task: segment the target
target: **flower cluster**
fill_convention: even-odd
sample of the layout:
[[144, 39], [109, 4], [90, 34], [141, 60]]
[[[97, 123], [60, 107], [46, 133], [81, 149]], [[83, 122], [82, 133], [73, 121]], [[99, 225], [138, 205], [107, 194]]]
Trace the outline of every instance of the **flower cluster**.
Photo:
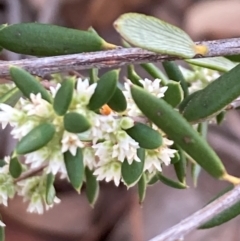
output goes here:
[[[98, 112], [89, 110], [88, 105], [91, 98], [96, 88], [97, 83], [89, 84], [88, 79], [76, 79], [76, 84], [70, 106], [68, 111], [73, 111], [82, 115], [88, 120], [91, 126], [87, 131], [80, 133], [71, 133], [65, 130], [63, 117], [56, 114], [52, 104], [42, 98], [41, 94], [31, 94], [29, 98], [21, 98], [14, 108], [5, 104], [0, 104], [0, 122], [4, 128], [9, 124], [12, 128], [11, 135], [19, 141], [38, 125], [44, 122], [52, 123], [55, 127], [55, 133], [53, 138], [46, 145], [39, 149], [24, 155], [24, 160], [25, 170], [30, 170], [36, 168], [43, 167], [43, 174], [40, 176], [35, 176], [18, 182], [14, 186], [14, 180], [9, 173], [8, 168], [8, 164], [0, 169], [0, 202], [7, 206], [7, 199], [13, 197], [15, 193], [22, 196], [26, 200], [30, 202], [28, 209], [29, 212], [43, 213], [44, 207], [47, 209], [54, 203], [58, 203], [60, 201], [56, 196], [50, 205], [46, 200], [46, 177], [49, 173], [54, 175], [59, 174], [63, 178], [67, 178], [68, 176], [64, 160], [64, 153], [70, 152], [72, 156], [76, 155], [78, 149], [81, 148], [83, 152], [83, 160], [84, 166], [91, 170], [98, 180], [113, 181], [117, 187], [122, 180], [121, 167], [123, 162], [127, 161], [130, 166], [134, 162], [142, 162], [136, 152], [140, 147], [138, 142], [128, 135], [126, 130], [134, 126], [134, 123], [137, 118], [141, 119], [147, 125], [151, 126], [136, 105], [131, 97], [130, 86], [130, 82], [125, 82], [125, 89], [123, 93], [127, 101], [127, 107], [125, 111], [121, 113], [115, 112], [106, 105]], [[144, 172], [152, 174], [158, 171], [162, 171], [162, 164], [169, 165], [177, 150], [169, 148], [174, 142], [164, 137], [162, 145], [158, 148], [153, 150], [146, 150], [146, 156], [144, 168]], [[159, 98], [163, 97], [167, 87], [161, 87], [159, 78], [153, 81], [146, 79], [140, 81], [144, 89]], [[50, 88], [50, 93], [53, 99], [61, 85], [60, 84]], [[162, 134], [161, 130], [152, 127]]]

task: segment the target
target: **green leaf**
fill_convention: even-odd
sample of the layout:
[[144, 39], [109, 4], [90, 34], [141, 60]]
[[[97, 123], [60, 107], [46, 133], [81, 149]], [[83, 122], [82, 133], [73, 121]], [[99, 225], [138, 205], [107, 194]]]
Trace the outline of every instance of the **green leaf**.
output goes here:
[[164, 95], [163, 99], [169, 104], [173, 107], [177, 107], [181, 102], [183, 99], [183, 91], [179, 82], [173, 81], [169, 81], [167, 85], [166, 85], [168, 88], [164, 94]]
[[178, 65], [173, 61], [166, 61], [162, 63], [162, 64], [170, 80], [171, 80], [175, 81], [180, 82], [182, 89], [184, 93], [184, 97], [188, 96], [189, 92], [188, 89], [188, 85]]
[[131, 80], [132, 83], [137, 85], [141, 87], [143, 87], [143, 86], [140, 82], [139, 80], [143, 79], [136, 73], [133, 65], [128, 65], [127, 68], [127, 76], [129, 80]]
[[142, 204], [145, 198], [146, 194], [147, 184], [146, 175], [147, 174], [143, 173], [138, 183], [138, 189], [139, 203]]
[[120, 89], [120, 88], [117, 87], [113, 95], [110, 100], [109, 100], [107, 104], [108, 104], [109, 107], [113, 110], [117, 112], [122, 112], [126, 110], [127, 106], [127, 102], [125, 97], [123, 93]]
[[[210, 228], [221, 225], [222, 224], [234, 218], [240, 214], [240, 201], [236, 202], [236, 203], [225, 210], [218, 214], [208, 221], [200, 226], [199, 229], [205, 229]], [[233, 188], [233, 186], [231, 186], [220, 192], [214, 199], [209, 202], [210, 203], [216, 199], [220, 197]]]
[[163, 54], [166, 54], [178, 56], [185, 58], [191, 58], [195, 56], [198, 52], [195, 48], [195, 44], [187, 34], [182, 30], [176, 27], [161, 20], [151, 16], [147, 16], [143, 14], [131, 13], [127, 13], [120, 16], [114, 23], [115, 28], [126, 41], [135, 46], [155, 52]]
[[46, 199], [46, 203], [49, 205], [53, 204], [55, 196], [56, 196], [56, 192], [53, 184], [54, 184], [55, 177], [52, 173], [48, 173], [50, 174], [47, 174], [46, 187], [46, 191], [45, 195]]
[[218, 114], [223, 109], [240, 95], [240, 83], [239, 79], [240, 73], [240, 64], [228, 72], [224, 74], [214, 81], [210, 83], [207, 87], [200, 91], [196, 95], [192, 96], [191, 100], [185, 107], [182, 112], [183, 116], [190, 122], [198, 122], [211, 117]]
[[21, 96], [22, 98], [22, 92], [16, 87], [14, 87], [14, 88], [8, 91], [2, 96], [1, 95], [0, 102], [0, 103], [4, 103], [13, 107], [14, 107], [20, 98]]
[[64, 159], [68, 177], [72, 185], [76, 190], [76, 191], [80, 193], [80, 190], [83, 182], [84, 174], [84, 173], [83, 154], [81, 149], [79, 148], [78, 147], [76, 155], [74, 156], [68, 151], [64, 153]]
[[13, 178], [17, 178], [21, 175], [22, 171], [22, 166], [19, 161], [17, 157], [16, 156], [14, 157], [10, 160], [9, 169], [9, 171], [11, 175]]
[[155, 149], [161, 146], [162, 144], [162, 138], [161, 134], [157, 131], [146, 125], [142, 123], [135, 123], [135, 125], [134, 126], [130, 128], [125, 130], [129, 136], [131, 136], [134, 140], [138, 142], [140, 147], [147, 149]]
[[223, 72], [227, 72], [228, 71], [236, 66], [236, 63], [234, 63], [226, 58], [222, 57], [213, 57], [209, 58], [193, 59], [184, 60], [187, 62], [193, 65], [195, 65], [211, 69], [216, 70]]
[[97, 86], [94, 93], [91, 98], [89, 102], [88, 107], [91, 110], [97, 110], [100, 108], [110, 100], [115, 92], [116, 89], [119, 76], [119, 70], [113, 70], [109, 71], [103, 75], [101, 77], [97, 83]]
[[141, 161], [142, 162], [133, 161], [132, 165], [131, 163], [130, 165], [127, 160], [124, 160], [124, 161], [121, 168], [122, 177], [124, 181], [124, 182], [128, 187], [132, 187], [133, 186], [138, 182], [142, 175], [145, 161], [145, 149], [140, 148], [137, 150], [137, 154]]
[[88, 120], [87, 120], [85, 116], [76, 112], [68, 112], [68, 113], [64, 115], [64, 127], [68, 132], [75, 133], [79, 133], [87, 131], [91, 126], [91, 125]]
[[177, 189], [185, 189], [187, 188], [186, 184], [179, 182], [174, 181], [166, 177], [159, 172], [158, 175], [159, 180], [166, 185]]
[[12, 79], [16, 85], [27, 98], [30, 98], [30, 95], [31, 93], [36, 94], [41, 93], [41, 97], [47, 101], [50, 102], [52, 101], [50, 96], [46, 89], [42, 86], [40, 82], [36, 80], [36, 78], [23, 69], [20, 69], [22, 68], [12, 66], [11, 68], [10, 66], [10, 74], [12, 78]]
[[95, 175], [93, 175], [93, 171], [91, 171], [87, 166], [85, 170], [86, 182], [86, 192], [87, 198], [91, 206], [94, 207], [96, 201], [99, 195], [99, 184], [97, 180]]
[[93, 68], [89, 70], [89, 84], [92, 84], [98, 81], [99, 80], [98, 75], [98, 69], [97, 68]]
[[171, 164], [175, 164], [176, 163], [180, 160], [180, 156], [178, 152], [176, 152], [175, 154], [174, 152], [174, 157], [171, 158]]
[[149, 180], [148, 179], [147, 185], [153, 185], [159, 181], [158, 174], [153, 175]]
[[74, 88], [75, 81], [75, 77], [68, 77], [62, 84], [60, 88], [58, 90], [55, 96], [53, 104], [54, 111], [59, 115], [61, 116], [65, 114], [67, 112], [72, 100]]
[[141, 67], [155, 79], [160, 79], [162, 85], [166, 85], [168, 83], [168, 79], [162, 71], [155, 65], [151, 63], [143, 63], [145, 64], [141, 64]]
[[219, 113], [216, 117], [217, 124], [220, 125], [224, 120], [226, 115], [226, 111], [223, 111]]
[[226, 58], [234, 62], [240, 62], [240, 55], [233, 55], [229, 56], [223, 56]]
[[33, 129], [25, 136], [19, 141], [16, 147], [16, 152], [21, 155], [29, 153], [37, 150], [45, 146], [49, 142], [51, 141], [55, 133], [55, 127], [53, 124], [49, 123], [42, 123]]
[[193, 180], [193, 183], [194, 187], [197, 187], [198, 181], [199, 176], [201, 171], [201, 167], [196, 163], [191, 162], [191, 176]]
[[227, 178], [227, 174], [225, 169], [221, 161], [214, 151], [210, 147], [206, 141], [201, 137], [197, 131], [193, 129], [191, 125], [175, 110], [163, 100], [156, 97], [141, 88], [136, 86], [131, 86], [131, 92], [132, 96], [136, 104], [141, 111], [146, 116], [166, 134], [168, 138], [172, 140], [188, 154], [211, 175], [217, 178]]
[[179, 155], [179, 161], [174, 164], [174, 168], [178, 179], [181, 183], [185, 184], [186, 182], [186, 158], [183, 151], [180, 147], [177, 148]]
[[71, 54], [85, 52], [89, 52], [102, 50], [113, 49], [118, 47], [114, 45], [106, 42], [95, 33], [88, 31], [84, 31], [46, 24], [36, 23], [21, 23], [12, 25], [6, 27], [0, 31], [0, 46], [13, 52], [30, 55], [41, 56], [51, 56]]

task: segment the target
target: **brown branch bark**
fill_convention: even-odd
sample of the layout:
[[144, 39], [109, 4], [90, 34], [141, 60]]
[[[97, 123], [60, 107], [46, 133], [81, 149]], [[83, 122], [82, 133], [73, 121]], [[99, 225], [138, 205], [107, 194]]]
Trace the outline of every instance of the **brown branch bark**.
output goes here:
[[[23, 68], [35, 75], [43, 77], [48, 74], [67, 71], [71, 70], [76, 71], [84, 69], [89, 69], [94, 67], [99, 68], [103, 68], [118, 67], [133, 63], [137, 64], [149, 62], [159, 62], [169, 60], [176, 60], [180, 57], [158, 54], [138, 48], [120, 48], [114, 50], [94, 52], [60, 56], [48, 57], [32, 59], [25, 59], [17, 61], [0, 61], [0, 77], [9, 76], [9, 66], [15, 65]], [[209, 50], [207, 55], [205, 57], [223, 56], [228, 55], [240, 54], [240, 38], [234, 38], [230, 39], [227, 39], [210, 41], [198, 42], [195, 44], [202, 44], [207, 45]], [[196, 56], [194, 58], [204, 57], [203, 56]]]
[[240, 185], [238, 185], [232, 190], [222, 196], [195, 213], [182, 221], [176, 225], [170, 228], [161, 234], [149, 240], [150, 241], [176, 241], [183, 240], [184, 237], [192, 231], [197, 228], [202, 224], [209, 220], [213, 217], [225, 210], [227, 209], [238, 201], [240, 200]]

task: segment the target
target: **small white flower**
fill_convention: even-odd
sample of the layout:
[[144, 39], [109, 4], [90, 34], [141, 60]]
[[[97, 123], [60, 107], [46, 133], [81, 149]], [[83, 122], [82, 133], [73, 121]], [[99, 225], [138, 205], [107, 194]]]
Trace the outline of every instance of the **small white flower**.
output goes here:
[[156, 79], [153, 81], [150, 80], [146, 78], [143, 80], [139, 80], [139, 82], [143, 85], [144, 89], [151, 93], [155, 96], [159, 98], [164, 97], [164, 93], [165, 93], [168, 87], [167, 86], [163, 87], [160, 87], [160, 83], [161, 81], [160, 79]]
[[1, 227], [5, 227], [6, 226], [0, 219], [0, 225]]
[[15, 126], [10, 133], [13, 137], [13, 138], [18, 139], [20, 139], [26, 135], [36, 126], [36, 122], [29, 120], [25, 120], [27, 121], [22, 124]]
[[97, 180], [101, 180], [100, 181], [105, 179], [106, 182], [111, 182], [109, 181], [113, 180], [116, 186], [119, 186], [120, 181], [121, 177], [121, 163], [116, 161], [113, 161], [101, 166], [95, 170], [93, 174], [97, 176]]
[[119, 126], [118, 122], [117, 121], [112, 114], [110, 115], [98, 115], [93, 113], [90, 117], [90, 121], [92, 125], [92, 126], [89, 132], [89, 136], [92, 140], [94, 145], [98, 140], [105, 139], [111, 139], [112, 134], [118, 130]]
[[133, 139], [124, 131], [121, 130], [116, 133], [117, 145], [116, 143], [113, 147], [112, 157], [117, 159], [122, 162], [126, 159], [130, 165], [134, 160], [138, 162], [140, 162], [141, 161], [137, 155], [137, 149], [139, 148], [139, 144]]
[[101, 142], [94, 145], [92, 146], [93, 150], [94, 148], [95, 154], [99, 159], [98, 165], [101, 165], [106, 163], [110, 161], [112, 161], [112, 151], [113, 143], [110, 141], [103, 141], [105, 142]]
[[80, 78], [78, 78], [77, 83], [76, 93], [76, 97], [78, 102], [81, 106], [86, 106], [89, 102], [90, 99], [94, 92], [97, 85], [97, 83], [96, 83], [89, 85], [89, 80], [87, 79], [83, 80]]
[[46, 118], [50, 116], [52, 112], [52, 105], [45, 100], [41, 98], [41, 93], [35, 94], [32, 93], [31, 92], [30, 97], [31, 102], [22, 107], [24, 111], [26, 111], [28, 116], [37, 115], [35, 116], [44, 117]]
[[157, 149], [153, 150], [146, 150], [146, 155], [145, 160], [144, 171], [148, 170], [150, 174], [157, 170], [160, 171], [162, 171], [162, 167], [161, 166], [163, 162], [166, 166], [170, 164], [171, 163], [171, 159], [177, 151], [168, 147], [169, 145], [170, 147], [173, 143], [174, 142], [164, 137], [163, 140], [163, 145]]
[[120, 127], [123, 129], [125, 129], [125, 130], [130, 128], [134, 126], [134, 120], [132, 118], [128, 117], [122, 117], [119, 122]]
[[8, 124], [13, 125], [11, 126], [16, 126], [24, 117], [25, 116], [24, 113], [10, 106], [3, 103], [1, 103], [0, 106], [1, 111], [0, 112], [0, 121], [2, 125], [3, 130], [7, 125]]
[[51, 86], [49, 87], [52, 97], [54, 98], [57, 92], [61, 86], [61, 84], [59, 83], [55, 86]]
[[76, 155], [77, 149], [77, 148], [81, 148], [85, 146], [84, 145], [79, 139], [78, 135], [65, 131], [63, 135], [63, 137], [61, 141], [62, 145], [61, 152], [63, 153], [67, 151], [71, 151], [69, 152], [74, 156]]
[[13, 198], [15, 194], [15, 190], [14, 181], [10, 174], [5, 173], [1, 173], [0, 176], [0, 203], [1, 203], [5, 206], [9, 205], [8, 204], [8, 198]]
[[89, 169], [92, 170], [97, 166], [96, 159], [94, 151], [95, 150], [91, 147], [85, 147], [83, 150], [83, 156], [84, 166], [88, 166]]

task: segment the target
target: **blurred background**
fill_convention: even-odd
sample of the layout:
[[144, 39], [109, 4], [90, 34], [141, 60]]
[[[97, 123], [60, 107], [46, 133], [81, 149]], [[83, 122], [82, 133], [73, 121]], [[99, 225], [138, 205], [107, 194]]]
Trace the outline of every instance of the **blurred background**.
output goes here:
[[[0, 211], [7, 226], [6, 231], [6, 241], [13, 241], [113, 241], [145, 241], [160, 233], [199, 209], [228, 184], [213, 179], [203, 171], [200, 175], [198, 187], [194, 190], [190, 177], [188, 181], [190, 188], [186, 190], [175, 190], [160, 183], [148, 188], [145, 201], [141, 207], [138, 203], [137, 190], [133, 189], [128, 190], [124, 187], [116, 188], [110, 184], [102, 184], [99, 198], [94, 209], [89, 206], [83, 191], [81, 195], [77, 195], [66, 182], [56, 183], [56, 189], [62, 202], [42, 216], [26, 213], [27, 204], [18, 197], [11, 201], [8, 208], [1, 207]], [[60, 25], [78, 29], [86, 29], [90, 26], [94, 27], [101, 36], [109, 42], [120, 44], [120, 38], [111, 25], [120, 14], [127, 12], [137, 12], [152, 15], [182, 28], [195, 40], [205, 40], [236, 37], [240, 37], [240, 1], [236, 0], [147, 0], [20, 0], [0, 0], [0, 24], [7, 23], [31, 22], [35, 21]], [[221, 157], [230, 173], [240, 177], [240, 136], [239, 113], [235, 111], [228, 111], [225, 122], [220, 126], [211, 125], [208, 137], [210, 143]], [[219, 227], [210, 230], [196, 231], [186, 237], [185, 241], [227, 241], [240, 241], [239, 217]], [[0, 158], [9, 153], [14, 142], [7, 137], [7, 130], [0, 134]], [[16, 60], [24, 57], [10, 52], [5, 52], [0, 56], [0, 60]], [[164, 170], [167, 175], [174, 177], [173, 171], [170, 166]]]

